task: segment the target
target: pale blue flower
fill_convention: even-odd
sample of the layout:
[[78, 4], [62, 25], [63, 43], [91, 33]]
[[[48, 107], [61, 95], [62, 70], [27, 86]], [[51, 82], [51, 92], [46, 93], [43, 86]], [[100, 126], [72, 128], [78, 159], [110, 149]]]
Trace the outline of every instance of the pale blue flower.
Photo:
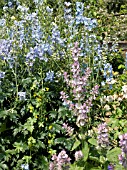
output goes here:
[[0, 79], [3, 79], [5, 76], [5, 72], [0, 72]]
[[26, 98], [26, 92], [18, 92], [19, 99], [21, 100], [25, 100]]
[[45, 81], [49, 81], [52, 82], [54, 78], [54, 71], [48, 71], [46, 74], [46, 76]]
[[12, 2], [10, 0], [8, 3], [9, 8], [10, 7], [12, 6]]
[[0, 19], [0, 26], [5, 26], [6, 22], [6, 20], [4, 19]]
[[53, 12], [53, 8], [51, 8], [48, 6], [47, 5], [46, 10], [48, 13], [52, 13]]
[[21, 167], [23, 170], [29, 170], [29, 164], [22, 164]]
[[33, 2], [37, 5], [42, 5], [44, 0], [33, 0]]

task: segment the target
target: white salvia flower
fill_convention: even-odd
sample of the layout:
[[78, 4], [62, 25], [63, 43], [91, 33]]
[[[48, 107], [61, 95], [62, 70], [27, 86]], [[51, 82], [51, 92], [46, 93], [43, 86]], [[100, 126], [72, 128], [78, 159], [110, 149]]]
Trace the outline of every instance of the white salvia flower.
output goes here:
[[106, 97], [106, 101], [111, 102], [114, 100], [113, 96], [111, 95]]
[[127, 99], [127, 85], [123, 85], [125, 86], [122, 86], [122, 90], [124, 94], [123, 95], [124, 98]]
[[82, 158], [83, 158], [83, 154], [81, 150], [80, 151], [76, 151], [75, 154], [75, 160], [77, 161]]
[[71, 5], [71, 4], [72, 3], [68, 2], [63, 3], [68, 7]]
[[126, 93], [127, 93], [127, 85], [123, 85], [125, 86], [122, 86], [122, 91]]

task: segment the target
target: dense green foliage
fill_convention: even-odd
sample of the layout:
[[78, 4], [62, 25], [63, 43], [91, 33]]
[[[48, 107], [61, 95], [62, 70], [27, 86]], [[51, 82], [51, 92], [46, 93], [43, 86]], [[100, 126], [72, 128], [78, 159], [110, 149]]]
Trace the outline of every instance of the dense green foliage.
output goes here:
[[[113, 37], [118, 28], [112, 29], [113, 24], [118, 24], [117, 17], [110, 11], [112, 10], [109, 6], [111, 2], [95, 1], [97, 0], [87, 1], [70, 1], [71, 3], [59, 0], [53, 1], [48, 0], [40, 1], [24, 0], [26, 1], [1, 1], [1, 5], [0, 34], [0, 137], [0, 169], [15, 170], [25, 169], [26, 170], [49, 170], [61, 169], [90, 170], [118, 170], [126, 168], [127, 163], [125, 158], [126, 154], [126, 146], [123, 145], [126, 141], [127, 127], [126, 123], [127, 105], [127, 61], [123, 58], [122, 53], [117, 44], [118, 37]], [[123, 12], [126, 6], [125, 1], [117, 1], [120, 6], [119, 10], [116, 4], [116, 10]], [[107, 47], [109, 39], [114, 41], [111, 48]], [[107, 18], [109, 12], [111, 14], [110, 18]]]

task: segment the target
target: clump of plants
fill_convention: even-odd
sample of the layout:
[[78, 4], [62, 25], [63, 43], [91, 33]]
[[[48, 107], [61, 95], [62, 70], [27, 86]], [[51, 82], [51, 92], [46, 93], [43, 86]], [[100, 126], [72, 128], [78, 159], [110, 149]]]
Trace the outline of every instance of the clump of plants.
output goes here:
[[[120, 55], [114, 45], [113, 50], [109, 50], [108, 45], [102, 42], [103, 40], [102, 36], [103, 28], [101, 24], [104, 20], [104, 16], [96, 10], [99, 8], [95, 1], [87, 2], [76, 1], [72, 2], [57, 1], [55, 10], [51, 3], [46, 1], [37, 1], [33, 0], [34, 7], [32, 8], [29, 3], [17, 1], [6, 3], [2, 12], [3, 14], [0, 20], [0, 136], [0, 169], [47, 170], [56, 170], [72, 169], [81, 170], [108, 169], [117, 170], [126, 168], [126, 135], [127, 131], [126, 122], [126, 116], [127, 84], [126, 79], [127, 75], [126, 68], [126, 61], [120, 59]], [[117, 62], [117, 67], [113, 65], [114, 58], [119, 59]], [[100, 20], [97, 19], [100, 14]], [[87, 13], [90, 9], [91, 13]], [[118, 69], [122, 69], [121, 73]]]

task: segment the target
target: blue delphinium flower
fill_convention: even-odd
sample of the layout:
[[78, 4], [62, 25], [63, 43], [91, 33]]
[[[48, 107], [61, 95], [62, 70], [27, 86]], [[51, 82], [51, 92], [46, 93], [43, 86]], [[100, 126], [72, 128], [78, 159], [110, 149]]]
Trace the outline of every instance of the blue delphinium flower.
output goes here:
[[23, 170], [29, 170], [29, 165], [27, 164], [22, 164], [21, 167]]
[[54, 78], [54, 71], [48, 71], [46, 74], [46, 76], [45, 81], [49, 81], [52, 82]]
[[84, 10], [84, 3], [80, 2], [76, 2], [76, 11], [75, 15], [76, 15], [75, 19], [76, 21], [76, 25], [83, 24], [84, 24], [85, 28], [90, 31], [97, 26], [97, 20], [95, 19], [88, 18], [83, 16]]
[[26, 58], [26, 62], [28, 65], [33, 66], [34, 62], [35, 62], [36, 58], [40, 58], [39, 59], [44, 61], [47, 62], [48, 60], [49, 59], [45, 57], [46, 52], [49, 56], [50, 55], [52, 54], [51, 46], [47, 43], [44, 44], [38, 45], [37, 45], [33, 48], [31, 47], [29, 52], [27, 53]]
[[19, 4], [17, 8], [17, 10], [21, 11], [23, 13], [28, 13], [26, 12], [30, 9], [26, 7]]
[[33, 1], [37, 7], [43, 4], [44, 0], [33, 0]]
[[76, 12], [75, 16], [76, 14], [75, 20], [76, 18], [76, 25], [83, 23], [84, 23], [84, 18], [83, 14], [84, 10], [84, 4], [81, 2], [76, 2]]
[[10, 0], [8, 3], [9, 8], [10, 6], [11, 8], [13, 4]]
[[76, 2], [76, 9], [77, 13], [80, 12], [78, 13], [83, 14], [84, 6], [85, 5], [81, 2]]
[[118, 52], [118, 43], [113, 43], [111, 49], [111, 51], [116, 52]]
[[64, 45], [64, 41], [63, 40], [60, 36], [60, 31], [58, 29], [57, 25], [55, 23], [54, 26], [52, 30], [52, 41], [53, 45], [55, 43], [62, 45]]
[[4, 19], [0, 19], [0, 26], [2, 26], [2, 27], [6, 24], [6, 20]]
[[19, 99], [21, 100], [25, 100], [26, 98], [26, 92], [18, 92]]
[[64, 16], [65, 22], [68, 26], [69, 27], [69, 31], [72, 31], [72, 27], [74, 26], [74, 17], [72, 15], [71, 3], [69, 2], [65, 2], [64, 5], [65, 5], [64, 10]]
[[105, 79], [106, 77], [106, 82], [110, 82], [112, 80], [113, 76], [112, 72], [113, 70], [112, 65], [109, 63], [105, 63], [104, 66], [104, 73], [103, 74]]
[[72, 19], [73, 19], [71, 13], [72, 9], [71, 11], [71, 8], [64, 8], [64, 16], [65, 22], [66, 24], [71, 23]]
[[5, 76], [5, 72], [0, 72], [0, 79], [3, 79]]
[[51, 8], [48, 6], [47, 5], [46, 10], [48, 13], [52, 13], [53, 12], [53, 8]]
[[13, 41], [9, 40], [4, 40], [4, 39], [0, 41], [0, 48], [1, 46], [0, 51], [0, 58], [3, 60], [7, 61], [7, 63], [8, 63], [10, 68], [14, 67], [13, 66], [14, 60], [14, 56], [12, 54], [13, 49], [12, 51], [13, 46], [12, 45]]

